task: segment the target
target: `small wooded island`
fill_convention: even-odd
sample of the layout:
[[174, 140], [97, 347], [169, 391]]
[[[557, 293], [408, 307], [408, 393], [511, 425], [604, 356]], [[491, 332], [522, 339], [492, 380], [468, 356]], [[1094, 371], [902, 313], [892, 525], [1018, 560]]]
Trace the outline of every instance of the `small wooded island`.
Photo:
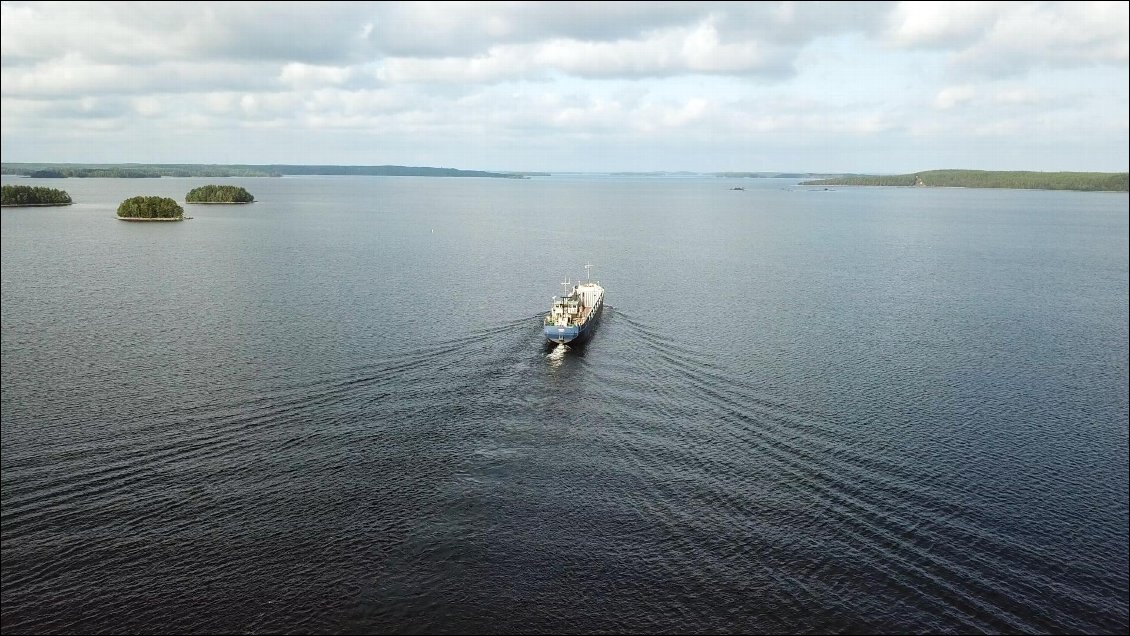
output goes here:
[[247, 190], [242, 187], [227, 185], [208, 185], [195, 188], [189, 191], [185, 196], [186, 203], [244, 204], [254, 202], [254, 197]]
[[137, 196], [125, 200], [120, 204], [117, 213], [117, 219], [128, 221], [180, 221], [184, 219], [182, 207], [172, 198], [153, 196]]
[[57, 189], [45, 187], [37, 187], [18, 185], [3, 185], [0, 189], [0, 204], [4, 207], [58, 206], [72, 205], [72, 200], [67, 192]]

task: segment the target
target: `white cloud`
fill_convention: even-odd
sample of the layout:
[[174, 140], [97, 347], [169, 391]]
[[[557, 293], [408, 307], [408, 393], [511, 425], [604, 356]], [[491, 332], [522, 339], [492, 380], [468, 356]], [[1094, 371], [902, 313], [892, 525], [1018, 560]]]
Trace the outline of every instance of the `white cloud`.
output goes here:
[[997, 90], [992, 96], [993, 101], [1001, 104], [1030, 105], [1039, 103], [1045, 99], [1038, 91], [1026, 88], [1017, 88], [1002, 88]]
[[239, 2], [149, 3], [100, 2], [96, 3], [30, 3], [23, 5], [3, 3], [0, 25], [0, 51], [6, 60], [34, 62], [80, 51], [86, 59], [99, 63], [137, 64], [168, 60], [244, 60], [319, 63], [359, 58], [367, 47], [362, 16], [371, 13], [374, 8], [363, 3], [247, 3]]
[[942, 89], [935, 98], [933, 103], [935, 108], [943, 110], [948, 110], [968, 102], [976, 96], [976, 91], [974, 87], [970, 85], [962, 85], [960, 86], [950, 86]]
[[[884, 161], [898, 139], [920, 148], [990, 137], [1000, 146], [1027, 147], [1026, 130], [1040, 129], [1045, 143], [1073, 147], [1105, 147], [1125, 165], [1127, 92], [1127, 3], [737, 3], [723, 2], [619, 3], [4, 3], [0, 25], [0, 100], [5, 160], [17, 160], [45, 148], [91, 148], [83, 131], [147, 140], [142, 149], [199, 145], [201, 155], [302, 147], [326, 162], [359, 146], [418, 157], [464, 157], [468, 168], [481, 156], [522, 156], [552, 162], [554, 155], [536, 155], [531, 148], [545, 148], [577, 158], [588, 144], [603, 144], [610, 161], [658, 161], [661, 148], [673, 162], [694, 159], [681, 148], [697, 148], [703, 162], [726, 150], [735, 156], [776, 143], [783, 158], [808, 145], [814, 159], [871, 152]], [[579, 158], [586, 170], [600, 167]]]
[[895, 44], [905, 47], [914, 47], [918, 46], [947, 48], [966, 45], [977, 38], [990, 27], [1002, 10], [1001, 3], [981, 2], [930, 1], [926, 2], [900, 2], [888, 17], [888, 36]]
[[894, 45], [907, 48], [924, 47], [947, 51], [956, 69], [982, 75], [1017, 75], [1039, 67], [1067, 67], [1097, 64], [1126, 66], [1130, 47], [1130, 2], [902, 2], [889, 15], [887, 36]]
[[556, 73], [585, 78], [657, 77], [694, 74], [778, 74], [788, 71], [792, 56], [768, 49], [758, 40], [723, 42], [714, 24], [708, 21], [695, 25], [650, 32], [637, 39], [624, 39], [612, 41], [583, 41], [571, 39], [553, 39], [532, 44], [502, 45], [490, 48], [485, 55], [465, 58], [388, 58], [379, 76], [382, 80], [395, 83], [444, 82], [471, 83], [507, 81], [521, 78], [544, 79]]
[[132, 102], [133, 108], [136, 113], [144, 117], [155, 117], [160, 115], [165, 112], [166, 107], [161, 98], [149, 96], [145, 97], [135, 98]]
[[398, 84], [423, 83], [488, 83], [520, 78], [532, 67], [528, 59], [517, 54], [513, 47], [495, 47], [486, 56], [469, 58], [390, 58], [384, 61], [376, 76], [380, 81]]
[[313, 65], [296, 62], [291, 62], [283, 66], [279, 74], [279, 81], [283, 84], [295, 89], [309, 89], [327, 86], [341, 85], [350, 79], [354, 72], [353, 68], [333, 66]]
[[128, 65], [92, 61], [80, 53], [69, 53], [60, 57], [44, 60], [28, 66], [0, 66], [0, 94], [7, 96], [40, 97], [106, 94], [135, 95], [150, 93], [171, 93], [238, 88], [259, 90], [275, 88], [275, 75], [268, 73], [270, 66], [257, 63], [170, 61], [163, 61], [150, 64]]
[[1026, 65], [1071, 66], [1091, 64], [1126, 65], [1130, 28], [1129, 3], [1069, 2], [1052, 6], [1037, 4], [1009, 5], [979, 42], [958, 54], [957, 59], [960, 64], [998, 73], [1009, 73]]

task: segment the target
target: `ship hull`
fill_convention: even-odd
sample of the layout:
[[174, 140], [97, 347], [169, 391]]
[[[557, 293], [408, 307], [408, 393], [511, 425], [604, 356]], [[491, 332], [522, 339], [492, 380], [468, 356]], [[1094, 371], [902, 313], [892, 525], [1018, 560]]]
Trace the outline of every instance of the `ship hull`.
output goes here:
[[544, 326], [544, 333], [547, 341], [560, 344], [579, 344], [589, 340], [601, 318], [603, 309], [603, 298], [599, 303], [595, 306], [589, 318], [581, 325], [564, 326], [550, 325]]

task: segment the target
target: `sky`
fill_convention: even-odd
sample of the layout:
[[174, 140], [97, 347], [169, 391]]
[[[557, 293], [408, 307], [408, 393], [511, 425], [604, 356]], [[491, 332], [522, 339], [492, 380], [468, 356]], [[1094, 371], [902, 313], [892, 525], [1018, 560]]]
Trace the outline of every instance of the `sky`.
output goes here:
[[4, 162], [410, 165], [485, 170], [572, 172], [655, 171], [910, 172], [937, 169], [1128, 171], [1128, 2], [628, 2], [369, 3], [3, 2], [0, 18], [0, 156]]

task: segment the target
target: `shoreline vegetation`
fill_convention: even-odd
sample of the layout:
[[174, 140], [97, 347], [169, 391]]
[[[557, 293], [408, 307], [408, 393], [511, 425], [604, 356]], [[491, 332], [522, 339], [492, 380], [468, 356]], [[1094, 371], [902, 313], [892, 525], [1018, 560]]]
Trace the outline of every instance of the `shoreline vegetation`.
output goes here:
[[[948, 169], [893, 175], [782, 172], [713, 172], [667, 171], [599, 173], [614, 176], [756, 178], [782, 178], [805, 179], [799, 185], [814, 186], [876, 186], [992, 188], [1128, 192], [1128, 173], [1005, 171], [989, 171]], [[266, 164], [90, 164], [0, 163], [0, 174], [40, 178], [87, 178], [233, 177], [332, 176], [393, 176], [472, 177], [526, 179], [537, 176], [554, 176], [552, 172], [493, 172], [444, 168], [387, 165], [375, 166]], [[566, 172], [556, 174], [586, 174]]]
[[135, 221], [180, 221], [184, 219], [182, 207], [172, 198], [156, 196], [137, 196], [124, 200], [118, 207], [117, 216], [120, 220]]
[[274, 164], [257, 165], [243, 164], [226, 165], [218, 164], [96, 164], [8, 163], [0, 163], [0, 174], [23, 176], [33, 178], [149, 178], [172, 177], [271, 177], [294, 176], [414, 176], [443, 177], [475, 177], [521, 179], [531, 176], [547, 176], [548, 173], [514, 172], [495, 172], [447, 168], [400, 166], [393, 165], [367, 166], [308, 165]]
[[3, 185], [0, 189], [0, 207], [35, 207], [64, 206], [71, 205], [73, 201], [68, 193], [62, 190], [44, 187], [17, 185]]
[[229, 185], [208, 185], [195, 188], [189, 191], [185, 196], [186, 203], [193, 204], [246, 204], [254, 202], [254, 196], [242, 187]]
[[983, 188], [1124, 192], [1128, 191], [1128, 173], [1062, 172], [949, 170], [933, 170], [899, 175], [845, 175], [819, 180], [803, 181], [798, 185], [825, 186], [944, 187]]

